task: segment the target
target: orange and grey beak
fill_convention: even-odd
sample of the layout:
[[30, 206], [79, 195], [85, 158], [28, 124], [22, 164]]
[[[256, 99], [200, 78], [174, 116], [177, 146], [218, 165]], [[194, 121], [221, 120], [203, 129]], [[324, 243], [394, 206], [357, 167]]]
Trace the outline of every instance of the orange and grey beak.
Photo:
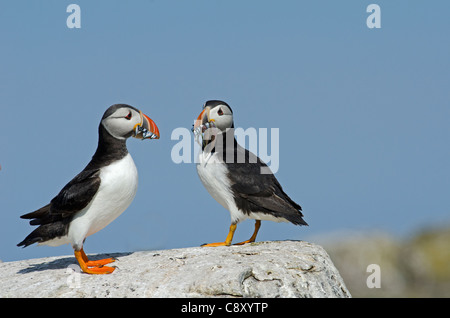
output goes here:
[[141, 118], [141, 122], [134, 127], [135, 128], [134, 133], [134, 137], [140, 139], [144, 140], [145, 139], [159, 139], [160, 135], [159, 130], [154, 121], [140, 111]]
[[214, 120], [209, 118], [210, 112], [210, 107], [206, 107], [199, 115], [194, 124], [192, 130], [194, 133], [198, 133], [203, 132], [210, 127]]

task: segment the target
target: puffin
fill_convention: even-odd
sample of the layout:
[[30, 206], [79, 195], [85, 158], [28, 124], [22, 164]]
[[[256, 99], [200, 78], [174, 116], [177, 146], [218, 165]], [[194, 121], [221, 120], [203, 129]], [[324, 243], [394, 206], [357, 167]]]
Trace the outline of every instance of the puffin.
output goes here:
[[135, 197], [138, 183], [138, 173], [134, 162], [126, 147], [126, 142], [129, 137], [140, 139], [160, 139], [159, 129], [152, 119], [136, 108], [126, 104], [116, 104], [109, 107], [105, 112], [101, 120], [98, 130], [98, 146], [91, 160], [84, 169], [69, 182], [62, 189], [48, 204], [37, 210], [20, 216], [24, 219], [31, 219], [30, 224], [39, 226], [17, 245], [25, 247], [35, 243], [41, 245], [58, 246], [64, 244], [71, 244], [74, 250], [75, 257], [79, 264], [82, 271], [88, 274], [111, 274], [116, 268], [104, 265], [114, 262], [115, 258], [110, 258], [98, 260], [89, 260], [84, 251], [83, 246], [86, 238], [104, 228], [126, 210]]
[[226, 209], [230, 212], [231, 222], [228, 234], [224, 242], [211, 243], [201, 245], [206, 247], [230, 246], [238, 223], [248, 219], [256, 220], [253, 235], [247, 240], [233, 245], [239, 245], [254, 242], [260, 228], [262, 219], [277, 222], [290, 222], [296, 225], [309, 225], [304, 221], [301, 206], [292, 200], [284, 191], [282, 187], [268, 166], [257, 156], [237, 143], [234, 133], [234, 127], [233, 112], [231, 108], [226, 102], [219, 100], [209, 100], [204, 104], [203, 109], [195, 121], [192, 130], [196, 140], [201, 146], [196, 164], [197, 172], [202, 183], [211, 196]]

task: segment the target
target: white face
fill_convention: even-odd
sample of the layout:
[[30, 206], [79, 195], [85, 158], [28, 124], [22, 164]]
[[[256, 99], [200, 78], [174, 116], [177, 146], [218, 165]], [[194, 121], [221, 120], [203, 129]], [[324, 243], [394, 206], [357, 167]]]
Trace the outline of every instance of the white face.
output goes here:
[[219, 105], [211, 109], [209, 113], [209, 117], [210, 121], [214, 119], [214, 124], [219, 130], [224, 131], [228, 128], [231, 128], [233, 123], [233, 115], [231, 111], [228, 106], [224, 105]]
[[129, 137], [133, 134], [135, 127], [142, 122], [142, 119], [140, 113], [133, 109], [127, 107], [123, 107], [118, 109], [113, 113], [109, 116], [103, 119], [102, 123], [106, 130], [114, 137], [118, 139], [125, 139]]

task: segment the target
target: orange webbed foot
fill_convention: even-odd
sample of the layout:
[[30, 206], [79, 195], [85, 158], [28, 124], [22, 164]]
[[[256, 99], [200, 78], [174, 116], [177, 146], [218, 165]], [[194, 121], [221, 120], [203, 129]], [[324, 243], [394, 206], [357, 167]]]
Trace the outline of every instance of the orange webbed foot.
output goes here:
[[110, 274], [117, 268], [115, 267], [101, 266], [103, 267], [92, 267], [82, 268], [83, 272], [87, 273], [88, 274]]
[[244, 245], [245, 244], [254, 242], [256, 240], [247, 240], [245, 241], [237, 243], [232, 244], [234, 245]]
[[90, 274], [109, 274], [114, 271], [116, 267], [109, 267], [104, 265], [115, 261], [115, 258], [110, 258], [98, 260], [92, 260], [94, 261], [89, 260], [87, 256], [82, 249], [74, 252], [76, 258], [83, 272]]
[[105, 258], [107, 259], [93, 260], [88, 260], [86, 263], [87, 266], [90, 267], [99, 267], [103, 266], [107, 264], [109, 264], [115, 261], [115, 259], [113, 258]]
[[230, 243], [224, 242], [217, 242], [215, 243], [203, 244], [200, 246], [205, 247], [211, 247], [226, 246], [230, 246]]
[[236, 229], [236, 224], [231, 224], [226, 240], [224, 242], [212, 243], [200, 245], [203, 247], [209, 247], [226, 246], [230, 246]]

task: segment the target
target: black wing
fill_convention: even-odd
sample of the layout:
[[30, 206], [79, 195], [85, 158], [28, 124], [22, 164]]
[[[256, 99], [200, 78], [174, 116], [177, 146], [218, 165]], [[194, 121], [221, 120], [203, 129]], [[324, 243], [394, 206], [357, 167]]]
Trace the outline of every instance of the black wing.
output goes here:
[[40, 243], [54, 238], [63, 236], [67, 234], [69, 225], [73, 215], [77, 212], [81, 210], [89, 204], [99, 188], [101, 181], [99, 176], [100, 172], [99, 169], [85, 169], [67, 184], [56, 197], [52, 199], [50, 203], [43, 207], [33, 212], [21, 216], [21, 218], [27, 219], [31, 219], [30, 224], [40, 226], [33, 231], [21, 242], [16, 245], [25, 247], [34, 243]]
[[[229, 171], [228, 176], [231, 182], [231, 186], [234, 193], [236, 204], [244, 213], [257, 212], [261, 212], [270, 214], [276, 217], [284, 218], [295, 224], [308, 225], [303, 219], [301, 211], [302, 207], [295, 202], [283, 191], [282, 187], [267, 165], [251, 152], [235, 143], [234, 150], [234, 163], [228, 163], [227, 167]], [[245, 163], [238, 163], [243, 161], [241, 156], [245, 157]]]
[[86, 207], [90, 202], [96, 193], [100, 185], [101, 181], [99, 177], [100, 173], [99, 169], [94, 169], [92, 170], [84, 170], [73, 179], [61, 190], [57, 196], [53, 198], [49, 204], [38, 210], [21, 216], [21, 218], [28, 219], [34, 219], [29, 223], [32, 225], [44, 224], [60, 220], [71, 216], [75, 213]]

